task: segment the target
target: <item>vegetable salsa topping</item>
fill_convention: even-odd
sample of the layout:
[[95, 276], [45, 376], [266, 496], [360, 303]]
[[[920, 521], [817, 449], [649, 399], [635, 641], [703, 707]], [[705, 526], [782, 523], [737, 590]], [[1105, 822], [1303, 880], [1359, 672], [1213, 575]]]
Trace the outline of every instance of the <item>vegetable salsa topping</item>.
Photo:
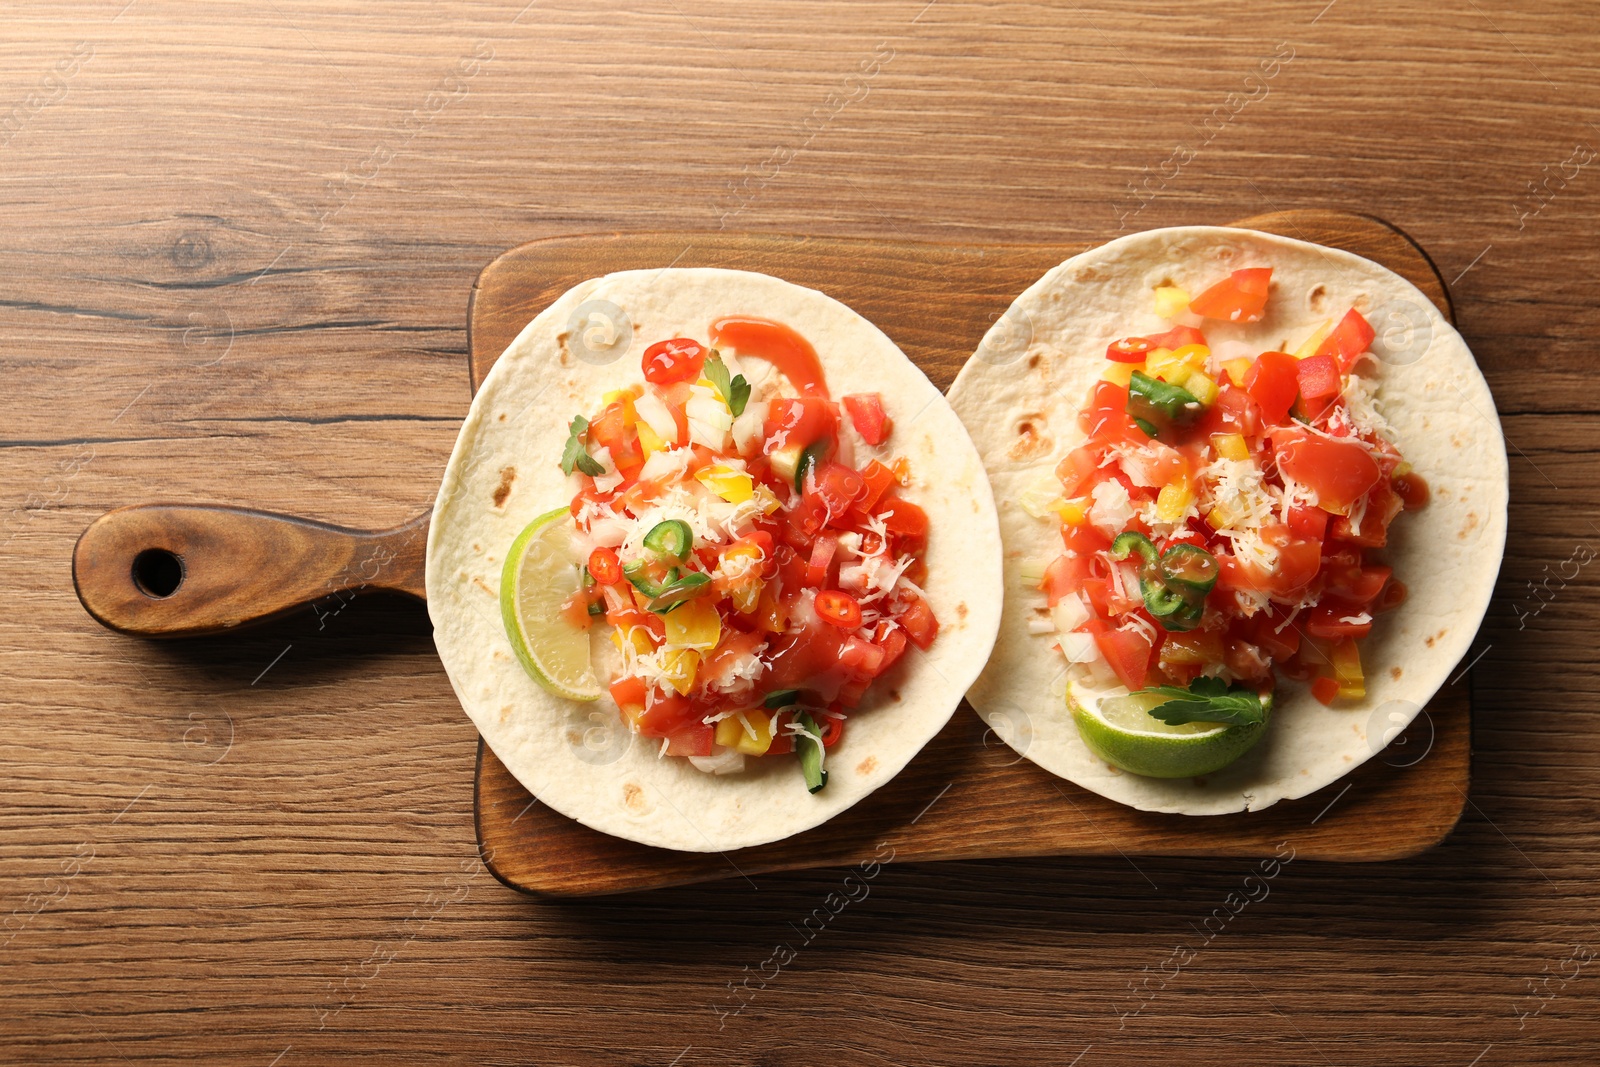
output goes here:
[[691, 338], [669, 338], [647, 347], [642, 362], [644, 384], [608, 394], [600, 411], [573, 419], [561, 464], [577, 486], [570, 505], [583, 579], [562, 613], [575, 628], [605, 627], [614, 655], [609, 692], [633, 733], [660, 741], [660, 755], [685, 757], [710, 773], [737, 773], [749, 757], [795, 755], [811, 792], [826, 784], [825, 751], [838, 743], [869, 686], [914, 646], [926, 650], [937, 636], [938, 623], [922, 590], [928, 517], [900, 492], [909, 482], [907, 463], [884, 452], [893, 424], [878, 393], [832, 399], [817, 354], [805, 339], [781, 323], [734, 316], [713, 322], [708, 345]]
[[1372, 630], [1374, 616], [1401, 603], [1406, 590], [1372, 554], [1385, 546], [1390, 524], [1402, 510], [1426, 503], [1427, 486], [1405, 463], [1375, 402], [1375, 386], [1360, 373], [1375, 332], [1354, 308], [1311, 334], [1294, 352], [1242, 350], [1237, 342], [1213, 352], [1203, 332], [1204, 321], [1255, 322], [1269, 304], [1270, 266], [1236, 271], [1193, 298], [1175, 286], [1156, 289], [1156, 309], [1173, 327], [1157, 335], [1109, 340], [1105, 370], [1082, 406], [1078, 422], [1085, 438], [1021, 504], [1034, 516], [1059, 521], [1065, 550], [1037, 575], [1048, 605], [1030, 625], [1035, 633], [1053, 633], [1078, 679], [1168, 698], [1150, 714], [1167, 722], [1261, 722], [1260, 698], [1271, 690], [1275, 669], [1306, 682], [1323, 705], [1366, 695], [1358, 642]]

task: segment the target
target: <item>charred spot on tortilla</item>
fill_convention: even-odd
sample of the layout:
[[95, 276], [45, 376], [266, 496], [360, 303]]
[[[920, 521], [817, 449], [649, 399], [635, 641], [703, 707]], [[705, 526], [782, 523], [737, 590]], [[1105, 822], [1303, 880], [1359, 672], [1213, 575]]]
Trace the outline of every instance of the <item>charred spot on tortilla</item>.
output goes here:
[[515, 466], [506, 466], [500, 470], [500, 480], [492, 495], [494, 506], [499, 509], [504, 506], [506, 500], [510, 493], [512, 485], [517, 473]]
[[964, 620], [969, 613], [968, 605], [964, 602], [959, 602], [956, 609], [958, 617]]
[[1022, 461], [1049, 454], [1053, 447], [1053, 440], [1043, 431], [1046, 424], [1042, 413], [1029, 413], [1021, 418], [1016, 425], [1016, 438], [1007, 453], [1015, 460]]
[[630, 782], [624, 785], [623, 795], [624, 803], [627, 807], [635, 811], [643, 811], [645, 807], [643, 791], [639, 785]]
[[1324, 285], [1318, 284], [1309, 291], [1307, 301], [1309, 309], [1316, 314], [1323, 314], [1327, 307], [1327, 291]]
[[863, 776], [870, 774], [877, 768], [878, 764], [876, 757], [872, 756], [868, 756], [859, 763], [856, 767], [856, 773]]
[[1029, 369], [1039, 369], [1043, 359], [1042, 355], [1038, 353], [1034, 353], [1029, 356], [1028, 360], [1028, 364]]

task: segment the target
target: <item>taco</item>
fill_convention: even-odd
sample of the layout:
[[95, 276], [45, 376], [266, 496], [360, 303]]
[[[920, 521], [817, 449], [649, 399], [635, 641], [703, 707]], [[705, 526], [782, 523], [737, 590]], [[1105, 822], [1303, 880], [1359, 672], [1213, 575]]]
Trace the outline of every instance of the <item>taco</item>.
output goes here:
[[1425, 705], [1468, 649], [1488, 603], [1505, 546], [1507, 483], [1505, 450], [1491, 395], [1463, 340], [1419, 290], [1387, 269], [1345, 252], [1254, 231], [1188, 226], [1130, 235], [1064, 262], [1019, 296], [959, 375], [949, 396], [983, 455], [998, 502], [1005, 553], [1005, 609], [995, 655], [968, 695], [974, 707], [1029, 760], [1094, 792], [1140, 809], [1201, 815], [1256, 809], [1324, 787], [1382, 749]]
[[945, 723], [982, 666], [999, 623], [1000, 550], [995, 512], [980, 458], [943, 396], [886, 336], [836, 299], [765, 275], [727, 270], [674, 269], [617, 273], [576, 286], [530, 322], [495, 365], [471, 405], [437, 499], [428, 547], [427, 594], [439, 652], [463, 706], [501, 762], [544, 804], [597, 830], [653, 846], [719, 852], [780, 839], [825, 822], [891, 779]]

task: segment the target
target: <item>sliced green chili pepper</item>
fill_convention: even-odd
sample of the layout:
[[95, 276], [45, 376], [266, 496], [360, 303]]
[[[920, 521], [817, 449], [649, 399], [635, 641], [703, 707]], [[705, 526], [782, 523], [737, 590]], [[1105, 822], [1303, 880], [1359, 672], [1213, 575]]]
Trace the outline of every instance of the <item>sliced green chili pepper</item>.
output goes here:
[[1158, 554], [1154, 545], [1147, 536], [1136, 531], [1127, 531], [1118, 535], [1113, 542], [1111, 552], [1113, 558], [1119, 561], [1123, 560], [1136, 551], [1146, 566], [1154, 566], [1158, 560]]
[[1147, 426], [1183, 425], [1202, 413], [1204, 407], [1196, 396], [1182, 388], [1149, 376], [1139, 371], [1134, 371], [1131, 376], [1127, 412], [1148, 432]]
[[797, 704], [800, 693], [799, 689], [785, 689], [771, 692], [763, 699], [763, 706], [772, 710], [777, 710]]
[[1212, 554], [1196, 545], [1185, 543], [1171, 545], [1162, 556], [1160, 562], [1161, 577], [1170, 585], [1179, 585], [1187, 587], [1202, 595], [1209, 593], [1216, 583], [1219, 572], [1218, 562]]
[[648, 609], [659, 614], [665, 614], [703, 592], [711, 581], [710, 575], [700, 572], [686, 572], [678, 568], [673, 568], [659, 581], [652, 578], [649, 572], [650, 564], [644, 560], [635, 560], [623, 566], [624, 575], [633, 587], [649, 599]]
[[664, 615], [704, 592], [711, 581], [710, 575], [700, 572], [682, 572], [674, 570], [668, 582], [662, 588], [660, 593], [652, 598], [648, 606], [650, 611]]
[[1141, 563], [1139, 570], [1140, 592], [1148, 612], [1170, 632], [1182, 632], [1194, 629], [1202, 620], [1205, 596], [1215, 584], [1219, 568], [1213, 555], [1197, 546], [1185, 543], [1170, 546], [1158, 557], [1153, 543], [1143, 533], [1128, 530], [1114, 539], [1110, 555], [1119, 562], [1137, 553]]
[[1152, 423], [1142, 418], [1135, 416], [1133, 420], [1137, 426], [1151, 438], [1155, 438], [1159, 436], [1159, 428]]
[[800, 724], [804, 732], [795, 736], [795, 745], [808, 791], [814, 794], [826, 786], [828, 774], [826, 770], [822, 769], [822, 752], [821, 731], [810, 715], [801, 711], [796, 717], [795, 721]]
[[669, 519], [658, 523], [647, 532], [642, 543], [643, 547], [660, 558], [681, 561], [687, 558], [693, 544], [693, 532], [685, 521], [674, 519]]
[[795, 469], [795, 488], [797, 493], [803, 493], [805, 480], [808, 473], [820, 463], [827, 451], [831, 446], [831, 439], [823, 437], [805, 447], [801, 453]]

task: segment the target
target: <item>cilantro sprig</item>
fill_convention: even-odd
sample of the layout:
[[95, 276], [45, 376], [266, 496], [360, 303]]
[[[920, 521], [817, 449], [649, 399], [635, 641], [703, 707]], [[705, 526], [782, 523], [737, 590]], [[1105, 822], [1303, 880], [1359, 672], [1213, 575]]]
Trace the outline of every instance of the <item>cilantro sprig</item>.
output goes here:
[[565, 474], [571, 475], [575, 469], [592, 477], [602, 475], [605, 469], [601, 463], [588, 454], [583, 439], [589, 427], [588, 420], [580, 414], [569, 425], [569, 436], [565, 443], [561, 460], [561, 468]]
[[751, 392], [751, 386], [742, 374], [730, 377], [730, 372], [717, 351], [713, 349], [703, 366], [702, 372], [715, 387], [722, 397], [734, 417], [740, 416], [745, 409]]
[[1150, 709], [1148, 714], [1170, 725], [1179, 725], [1194, 722], [1224, 723], [1239, 725], [1259, 723], [1265, 720], [1265, 709], [1261, 697], [1247, 685], [1239, 684], [1232, 686], [1215, 677], [1203, 676], [1195, 679], [1189, 687], [1163, 686], [1152, 687], [1139, 691], [1168, 697], [1167, 701]]

